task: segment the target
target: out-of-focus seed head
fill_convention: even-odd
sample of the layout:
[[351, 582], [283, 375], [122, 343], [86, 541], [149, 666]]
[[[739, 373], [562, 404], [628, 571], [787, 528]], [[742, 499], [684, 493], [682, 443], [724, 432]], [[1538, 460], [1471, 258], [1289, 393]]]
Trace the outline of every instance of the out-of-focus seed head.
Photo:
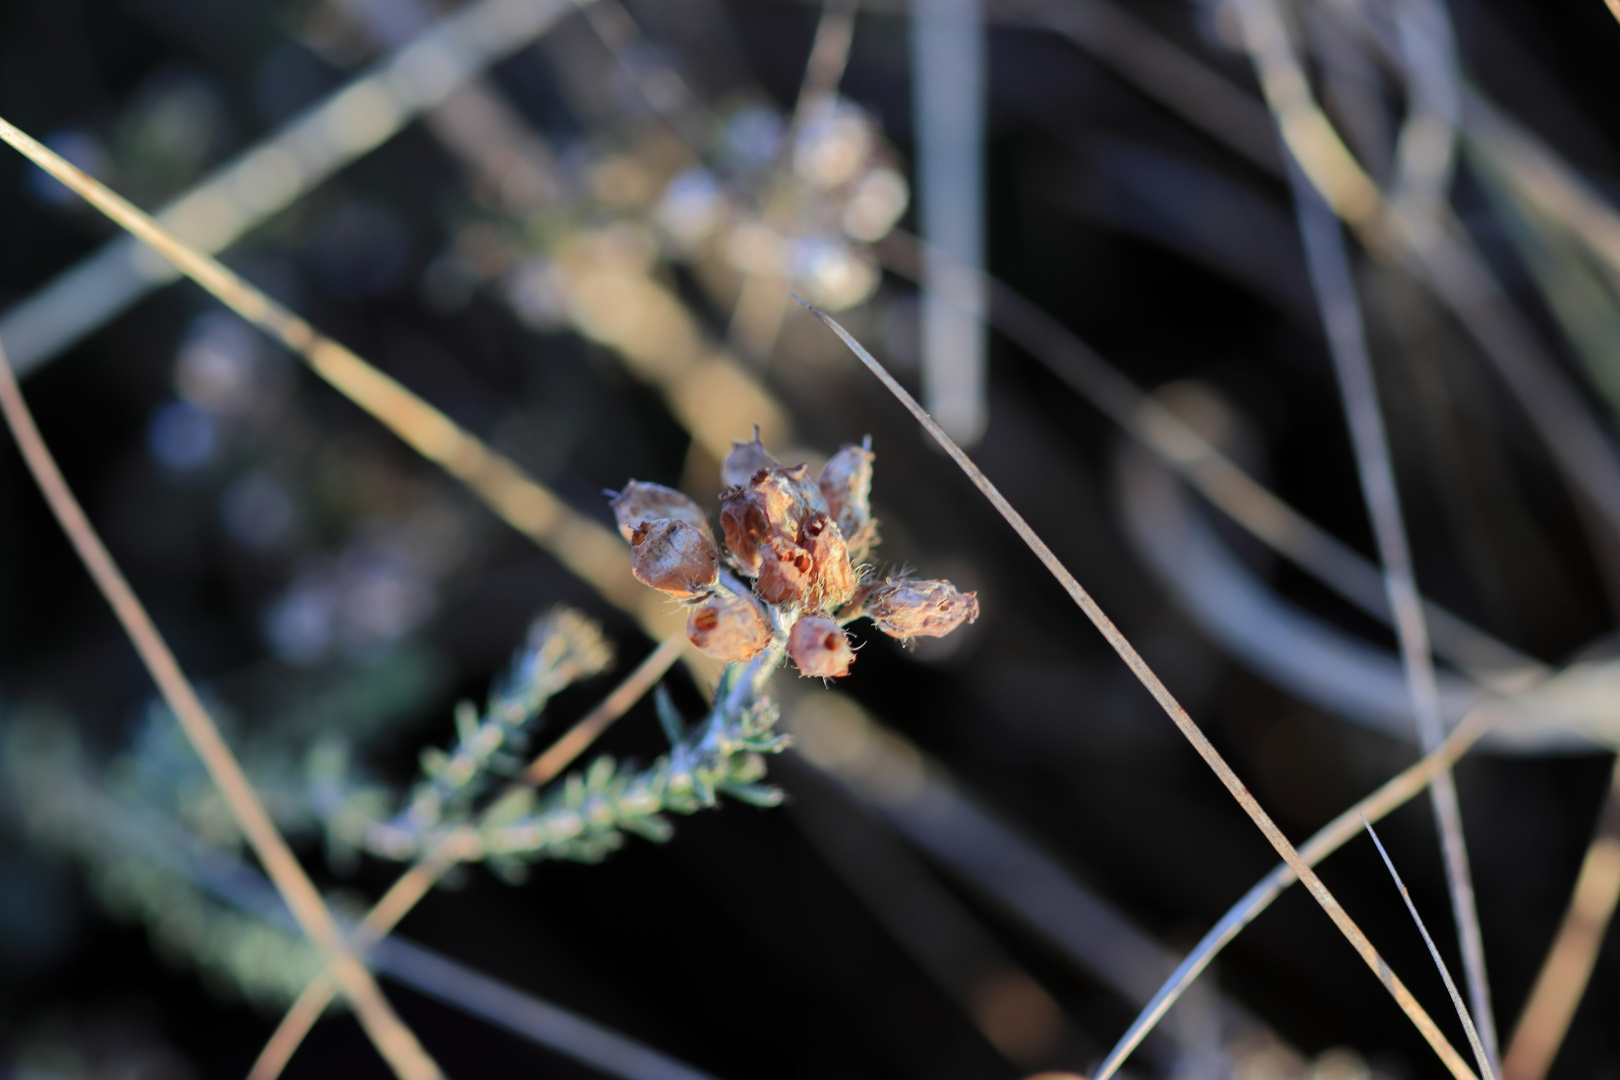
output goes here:
[[770, 641], [771, 630], [764, 612], [753, 598], [726, 591], [719, 591], [694, 606], [688, 615], [687, 630], [689, 641], [706, 655], [724, 662], [748, 660], [759, 653]]
[[696, 502], [680, 491], [653, 483], [630, 480], [622, 491], [613, 496], [610, 502], [620, 531], [626, 540], [630, 540], [633, 532], [641, 523], [665, 519], [683, 520], [700, 527], [706, 534], [712, 536], [704, 511]]
[[689, 599], [702, 595], [713, 587], [718, 577], [718, 549], [707, 531], [685, 520], [667, 518], [639, 524], [630, 535], [632, 568], [633, 575], [645, 584], [675, 597]]
[[852, 598], [858, 585], [858, 578], [840, 528], [826, 513], [817, 512], [810, 515], [803, 525], [800, 544], [812, 559], [813, 587], [815, 594], [812, 598], [828, 609], [835, 609], [842, 606]]
[[818, 479], [818, 486], [826, 502], [829, 514], [837, 523], [847, 541], [858, 535], [870, 520], [870, 495], [875, 455], [863, 446], [844, 445], [825, 465]]
[[759, 548], [761, 563], [755, 588], [759, 596], [768, 603], [775, 605], [795, 603], [804, 598], [814, 582], [814, 559], [809, 551], [780, 536], [771, 536]]
[[759, 437], [759, 430], [756, 425], [753, 441], [747, 442], [735, 441], [720, 469], [723, 488], [743, 487], [748, 485], [752, 477], [761, 470], [778, 467], [780, 463], [767, 452]]
[[821, 615], [808, 615], [799, 619], [789, 631], [788, 654], [805, 677], [833, 678], [845, 676], [856, 658], [849, 644], [844, 630], [834, 621]]
[[902, 580], [887, 582], [872, 589], [865, 599], [865, 612], [884, 633], [903, 640], [921, 636], [944, 636], [965, 622], [974, 622], [979, 615], [976, 593], [960, 593], [951, 582], [940, 580]]

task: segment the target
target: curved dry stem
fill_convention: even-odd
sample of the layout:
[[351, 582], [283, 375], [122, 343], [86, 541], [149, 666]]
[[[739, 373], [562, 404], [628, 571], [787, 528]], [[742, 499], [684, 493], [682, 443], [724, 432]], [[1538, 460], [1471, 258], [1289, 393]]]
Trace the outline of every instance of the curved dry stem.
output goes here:
[[1053, 575], [1196, 750], [1275, 849], [1289, 865], [1435, 1051], [1457, 1080], [1476, 1079], [1473, 1071], [1374, 948], [1371, 943], [1250, 792], [1183, 707], [1085, 589], [969, 457], [877, 360], [833, 319], [801, 300], [802, 304], [835, 333], [935, 439]]
[[221, 734], [153, 622], [90, 523], [62, 475], [37, 428], [5, 356], [0, 349], [0, 409], [50, 507], [97, 586], [107, 600], [236, 821], [307, 937], [325, 953], [335, 978], [352, 1003], [367, 1034], [401, 1080], [438, 1080], [443, 1073], [386, 1001], [371, 974], [349, 950], [329, 909], [276, 827]]
[[[681, 654], [687, 642], [683, 633], [669, 636], [601, 702], [528, 765], [523, 774], [506, 789], [506, 793], [522, 788], [543, 785], [559, 774], [609, 726], [652, 688]], [[452, 831], [404, 873], [373, 907], [355, 929], [351, 942], [358, 955], [368, 953], [426, 896], [441, 877], [459, 863], [477, 853], [476, 827]], [[289, 1009], [250, 1070], [247, 1080], [276, 1080], [294, 1052], [333, 999], [334, 987], [329, 973], [324, 972], [311, 981]]]
[[1363, 824], [1396, 884], [1409, 911], [1441, 976], [1456, 1011], [1464, 1027], [1482, 1074], [1488, 1080], [1496, 1080], [1496, 1075], [1476, 1027], [1437, 948], [1392, 861], [1369, 821], [1363, 819]]

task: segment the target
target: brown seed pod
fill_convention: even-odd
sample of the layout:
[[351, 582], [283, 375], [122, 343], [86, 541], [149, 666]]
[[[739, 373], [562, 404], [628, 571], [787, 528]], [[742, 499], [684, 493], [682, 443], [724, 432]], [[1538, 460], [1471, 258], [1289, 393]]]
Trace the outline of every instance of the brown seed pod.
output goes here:
[[887, 582], [873, 589], [864, 601], [865, 612], [884, 633], [902, 639], [923, 636], [945, 636], [963, 623], [975, 621], [979, 613], [976, 592], [960, 593], [951, 582], [940, 580], [902, 580]]
[[818, 479], [818, 486], [827, 504], [829, 515], [836, 521], [846, 540], [856, 536], [870, 520], [870, 495], [875, 454], [863, 446], [845, 445], [827, 462]]
[[688, 639], [693, 645], [708, 656], [726, 662], [747, 660], [758, 654], [769, 643], [771, 630], [765, 614], [753, 598], [721, 590], [690, 609], [687, 624]]
[[683, 520], [700, 527], [712, 538], [712, 533], [703, 510], [696, 502], [680, 491], [653, 483], [630, 480], [622, 491], [614, 495], [610, 502], [621, 534], [629, 541], [635, 528], [642, 523], [664, 519]]
[[778, 467], [778, 461], [767, 452], [759, 438], [759, 428], [755, 426], [753, 440], [749, 442], [735, 442], [721, 466], [721, 480], [724, 488], [743, 487], [749, 484], [752, 477], [761, 470]]
[[706, 530], [681, 519], [662, 519], [637, 525], [630, 536], [633, 575], [646, 585], [682, 599], [690, 599], [701, 595], [714, 586], [718, 576], [718, 549]]
[[759, 548], [761, 563], [755, 588], [761, 598], [771, 604], [786, 604], [798, 602], [804, 598], [814, 582], [814, 559], [809, 551], [779, 536], [771, 536]]
[[834, 678], [847, 675], [855, 658], [844, 631], [837, 623], [821, 615], [808, 615], [798, 620], [789, 632], [788, 653], [804, 677]]
[[817, 594], [813, 598], [828, 609], [835, 609], [847, 603], [855, 593], [858, 583], [857, 576], [839, 526], [827, 514], [816, 512], [807, 517], [802, 530], [800, 545], [810, 554], [813, 565], [813, 588]]
[[755, 575], [759, 573], [761, 560], [759, 547], [772, 533], [763, 498], [758, 493], [741, 488], [727, 490], [722, 497], [720, 519], [726, 545], [741, 570], [746, 574]]

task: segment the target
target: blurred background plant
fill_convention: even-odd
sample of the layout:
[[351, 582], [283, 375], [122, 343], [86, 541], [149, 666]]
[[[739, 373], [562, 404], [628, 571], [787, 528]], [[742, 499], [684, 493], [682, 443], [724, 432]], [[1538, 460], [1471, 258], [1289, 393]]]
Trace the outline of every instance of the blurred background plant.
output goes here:
[[[714, 515], [721, 458], [754, 424], [784, 463], [810, 462], [872, 434], [883, 564], [978, 591], [983, 618], [912, 651], [857, 625], [861, 662], [832, 692], [777, 683], [794, 750], [771, 763], [788, 812], [698, 815], [666, 846], [633, 843], [600, 866], [453, 873], [376, 956], [404, 1015], [449, 1071], [610, 1069], [538, 1021], [545, 999], [665, 1052], [640, 1075], [1007, 1076], [1096, 1065], [1184, 952], [1271, 866], [1272, 855], [1023, 549], [789, 291], [831, 310], [939, 412], [1186, 703], [1290, 836], [1303, 837], [1414, 760], [1418, 740], [1382, 587], [1270, 104], [1308, 181], [1344, 221], [1419, 586], [1429, 598], [1442, 713], [1454, 722], [1487, 687], [1519, 695], [1574, 660], [1456, 769], [1496, 1017], [1513, 1077], [1620, 1074], [1602, 860], [1616, 723], [1607, 642], [1620, 589], [1620, 460], [1614, 448], [1620, 266], [1614, 97], [1620, 25], [1591, 2], [917, 0], [912, 5], [699, 0], [677, 6], [533, 0], [76, 0], [0, 11], [0, 112], [130, 198], [479, 435], [611, 537], [603, 490], [632, 476], [682, 489]], [[7, 156], [0, 336], [66, 472], [321, 882], [356, 916], [415, 850], [397, 796], [412, 785], [465, 814], [417, 770], [422, 746], [455, 748], [530, 678], [498, 675], [534, 614], [562, 602], [594, 619], [629, 671], [673, 625], [674, 605], [630, 582], [623, 550], [538, 551], [459, 487], [31, 165]], [[0, 456], [0, 687], [6, 780], [0, 850], [0, 1066], [19, 1076], [240, 1075], [317, 965], [234, 854], [233, 831], [12, 454]], [[1438, 1076], [1439, 1065], [1305, 897], [1285, 894], [1175, 1007], [1126, 1068], [1144, 1076]], [[1323, 875], [1437, 1017], [1445, 1001], [1370, 845], [1358, 840]], [[659, 763], [707, 730], [714, 671], [679, 672], [604, 739], [601, 758]], [[1431, 815], [1413, 804], [1379, 826], [1454, 972], [1460, 970]], [[318, 1025], [286, 1075], [387, 1074], [350, 1021]], [[1552, 1048], [1530, 1057], [1515, 1029], [1560, 926], [1587, 934], [1552, 978], [1580, 1007], [1531, 1025]], [[598, 655], [516, 712], [576, 717], [607, 690]], [[557, 789], [565, 802], [633, 781], [610, 762]], [[445, 717], [493, 684], [496, 695], [448, 738]]]

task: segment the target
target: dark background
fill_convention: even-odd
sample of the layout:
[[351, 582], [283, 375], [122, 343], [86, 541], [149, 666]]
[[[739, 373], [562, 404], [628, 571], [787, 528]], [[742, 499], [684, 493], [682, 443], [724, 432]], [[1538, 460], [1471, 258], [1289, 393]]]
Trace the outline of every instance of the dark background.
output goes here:
[[[683, 820], [668, 846], [636, 841], [601, 865], [544, 864], [520, 887], [477, 871], [428, 899], [402, 928], [417, 940], [723, 1077], [987, 1077], [1092, 1065], [1130, 1021], [1131, 1008], [950, 874], [938, 878], [1065, 1010], [1066, 1036], [1045, 1061], [1006, 1061], [799, 830], [800, 813], [843, 814], [843, 829], [878, 829], [800, 764], [773, 766], [793, 805], [773, 812], [737, 806]], [[456, 697], [480, 697], [535, 613], [564, 600], [603, 620], [627, 668], [650, 647], [634, 626], [307, 372], [262, 350], [288, 405], [276, 429], [241, 435], [201, 466], [177, 471], [153, 456], [155, 418], [173, 399], [176, 348], [214, 302], [189, 283], [165, 288], [28, 378], [24, 387], [66, 474], [190, 673], [231, 702], [250, 726], [264, 686], [311, 677], [266, 646], [265, 616], [299, 573], [347, 544], [370, 513], [405, 522], [413, 505], [447, 506], [468, 550], [437, 582], [433, 612], [406, 635], [443, 667], [436, 689], [368, 753], [374, 766], [404, 782], [422, 745], [443, 745]], [[844, 690], [940, 760], [970, 789], [1170, 948], [1185, 950], [1274, 860], [1263, 840], [1039, 565], [872, 380], [848, 364], [795, 368], [787, 354], [769, 372], [805, 443], [824, 451], [871, 432], [888, 556], [978, 589], [984, 616], [949, 647], [910, 654], [872, 630]], [[1230, 269], [1269, 222], [1292, 222], [1286, 190], [1053, 34], [998, 23], [990, 29], [989, 267], [1146, 387], [1192, 378], [1216, 389], [1253, 429], [1260, 470], [1293, 505], [1365, 553], [1373, 551], [1338, 402], [1295, 245], [1247, 277]], [[470, 200], [457, 167], [418, 123], [352, 165], [235, 249], [230, 263], [479, 433], [490, 434], [579, 508], [608, 521], [597, 492], [627, 478], [679, 482], [687, 435], [608, 352], [564, 331], [534, 334], [485, 291], [450, 312], [424, 301], [423, 278]], [[1222, 656], [1180, 613], [1116, 524], [1115, 427], [999, 336], [992, 344], [991, 427], [974, 454], [1168, 681], [1291, 837], [1301, 838], [1412, 759], [1412, 749], [1298, 701]], [[154, 206], [345, 78], [299, 38], [314, 6], [243, 0], [14, 0], [0, 7], [0, 114], [37, 136], [87, 131], [107, 147], [115, 187]], [[81, 1076], [242, 1075], [276, 1019], [153, 950], [145, 929], [107, 916], [85, 888], [82, 866], [12, 829], [0, 833], [0, 1069], [20, 1070], [42, 1046], [74, 1047]], [[1533, 435], [1459, 333], [1441, 346], [1486, 413], [1478, 423], [1524, 494], [1513, 521], [1458, 521], [1440, 495], [1454, 483], [1422, 437], [1433, 418], [1395, 349], [1378, 355], [1421, 582], [1455, 610], [1544, 661], [1564, 661], [1610, 631], [1609, 595], [1579, 519]], [[10, 449], [0, 452], [0, 705], [61, 710], [102, 758], [126, 746], [152, 687]], [[1472, 755], [1458, 769], [1488, 957], [1504, 1038], [1551, 940], [1605, 791], [1610, 759]], [[1619, 176], [1620, 29], [1596, 0], [1550, 4], [1461, 1], [1450, 5], [1466, 66], [1484, 88], [1592, 176]], [[1307, 1057], [1347, 1044], [1389, 1076], [1440, 1076], [1440, 1067], [1316, 907], [1296, 889], [1225, 953], [1215, 981]], [[819, 14], [814, 6], [751, 0], [634, 12], [698, 89], [718, 102], [748, 90], [790, 107]], [[20, 157], [0, 155], [0, 307], [23, 298], [113, 235], [98, 215], [47, 196]], [[1369, 844], [1353, 842], [1322, 875], [1444, 1026], [1456, 1028], [1420, 942]], [[389, 989], [403, 1015], [452, 1075], [585, 1075], [590, 1071], [403, 989]], [[843, 92], [872, 110], [904, 159], [911, 151], [905, 22], [878, 10], [861, 14]], [[1620, 957], [1603, 954], [1554, 1076], [1620, 1076]], [[234, 480], [266, 460], [276, 461], [302, 522], [290, 540], [257, 550], [229, 534], [221, 509]], [[143, 160], [132, 116], [176, 81], [202, 88], [213, 132], [192, 164]], [[600, 133], [568, 104], [544, 47], [530, 47], [493, 72], [511, 102], [560, 147]], [[1429, 810], [1419, 800], [1391, 817], [1383, 834], [1443, 950], [1455, 953]], [[1209, 198], [1204, 179], [1235, 186], [1270, 215], [1220, 248], [1176, 238], [1163, 208]], [[386, 1076], [352, 1019], [317, 1026], [287, 1076]], [[1465, 175], [1456, 205], [1549, 342], [1557, 333]], [[1319, 616], [1388, 647], [1388, 635], [1294, 571], [1250, 553], [1277, 589]], [[1132, 10], [1249, 86], [1246, 64], [1210, 41], [1190, 5], [1153, 2]], [[645, 703], [608, 738], [608, 749], [651, 757], [661, 744]], [[340, 881], [310, 847], [308, 862], [330, 882], [376, 897], [396, 871], [372, 862]], [[888, 280], [866, 329], [903, 327], [911, 286]], [[611, 685], [611, 675], [570, 693], [558, 709], [575, 716]], [[700, 698], [678, 674], [677, 700], [695, 716]], [[1529, 547], [1488, 541], [1512, 528], [1532, 534]]]

